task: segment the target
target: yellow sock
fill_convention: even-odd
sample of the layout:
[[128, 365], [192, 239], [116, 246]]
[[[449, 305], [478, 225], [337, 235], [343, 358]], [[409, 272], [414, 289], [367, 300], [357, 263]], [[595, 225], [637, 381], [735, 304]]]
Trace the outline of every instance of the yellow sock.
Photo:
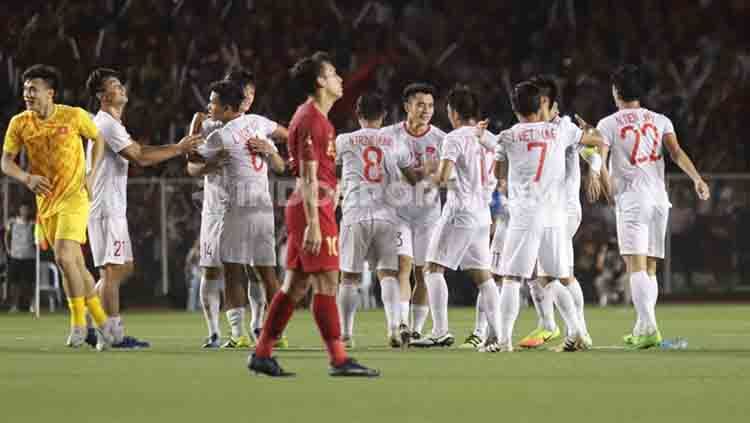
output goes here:
[[108, 317], [101, 304], [99, 297], [95, 295], [86, 299], [86, 305], [91, 316], [95, 322], [97, 326], [101, 328], [106, 321]]
[[75, 297], [73, 298], [68, 298], [68, 303], [71, 314], [70, 320], [71, 324], [71, 327], [86, 327], [85, 314], [86, 308], [84, 298], [82, 297]]

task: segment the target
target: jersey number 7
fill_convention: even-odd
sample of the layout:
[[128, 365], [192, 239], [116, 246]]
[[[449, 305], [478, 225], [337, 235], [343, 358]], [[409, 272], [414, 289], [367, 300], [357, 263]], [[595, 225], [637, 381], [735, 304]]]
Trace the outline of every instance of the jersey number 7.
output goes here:
[[537, 168], [533, 182], [538, 182], [540, 179], [542, 174], [544, 163], [546, 158], [547, 144], [543, 142], [531, 142], [527, 144], [527, 151], [531, 151], [534, 148], [540, 148], [541, 152]]

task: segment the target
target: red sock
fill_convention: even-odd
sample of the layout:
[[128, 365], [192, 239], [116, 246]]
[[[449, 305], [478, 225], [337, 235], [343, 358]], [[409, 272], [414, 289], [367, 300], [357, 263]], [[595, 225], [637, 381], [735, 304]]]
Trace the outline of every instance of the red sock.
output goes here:
[[294, 311], [295, 304], [287, 294], [279, 290], [273, 298], [267, 314], [266, 320], [262, 329], [260, 338], [256, 347], [255, 352], [256, 356], [260, 358], [266, 358], [271, 356], [272, 350], [275, 343], [280, 337], [287, 325]]
[[313, 300], [313, 314], [323, 340], [326, 345], [332, 364], [336, 366], [341, 364], [348, 359], [343, 342], [341, 340], [341, 330], [338, 310], [335, 297], [321, 294], [315, 294]]

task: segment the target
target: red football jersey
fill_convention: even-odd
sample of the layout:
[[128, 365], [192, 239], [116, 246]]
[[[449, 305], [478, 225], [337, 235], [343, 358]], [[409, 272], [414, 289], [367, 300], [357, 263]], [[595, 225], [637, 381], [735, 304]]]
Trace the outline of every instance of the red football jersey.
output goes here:
[[290, 123], [289, 129], [288, 148], [290, 156], [290, 166], [292, 173], [296, 176], [300, 176], [300, 161], [316, 161], [318, 165], [317, 177], [322, 191], [335, 190], [337, 185], [335, 162], [336, 157], [335, 144], [335, 130], [331, 123], [314, 104], [311, 99], [298, 107]]

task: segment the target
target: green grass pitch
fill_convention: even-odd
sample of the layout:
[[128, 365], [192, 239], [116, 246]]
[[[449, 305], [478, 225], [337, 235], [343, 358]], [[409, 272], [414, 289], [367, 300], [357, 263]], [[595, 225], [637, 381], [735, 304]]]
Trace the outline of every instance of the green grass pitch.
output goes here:
[[[287, 334], [294, 349], [277, 352], [283, 366], [299, 373], [295, 379], [277, 380], [250, 375], [245, 366], [247, 351], [205, 351], [198, 348], [206, 330], [200, 313], [125, 313], [129, 333], [153, 342], [151, 350], [97, 352], [91, 349], [69, 350], [63, 346], [68, 327], [66, 314], [43, 315], [40, 321], [25, 315], [0, 315], [0, 422], [207, 422], [222, 421], [275, 422], [485, 422], [737, 422], [750, 421], [750, 305], [658, 306], [657, 313], [665, 339], [680, 336], [689, 339], [689, 350], [631, 352], [606, 347], [583, 353], [516, 352], [509, 354], [483, 354], [455, 349], [390, 351], [385, 347], [383, 310], [361, 312], [357, 319], [357, 349], [352, 354], [363, 363], [382, 369], [383, 378], [370, 380], [338, 380], [327, 377], [327, 363], [309, 312], [297, 311]], [[633, 310], [620, 308], [587, 309], [587, 320], [596, 347], [616, 346], [632, 324]], [[451, 328], [459, 343], [473, 325], [473, 308], [450, 309]], [[533, 311], [525, 308], [515, 328], [516, 340], [535, 326]]]

